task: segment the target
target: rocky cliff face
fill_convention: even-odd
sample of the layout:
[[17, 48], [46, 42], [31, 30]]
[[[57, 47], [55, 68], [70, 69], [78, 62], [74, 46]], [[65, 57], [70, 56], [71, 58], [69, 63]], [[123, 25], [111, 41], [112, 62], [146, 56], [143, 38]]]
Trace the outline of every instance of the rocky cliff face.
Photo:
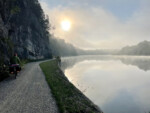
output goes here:
[[39, 0], [0, 0], [0, 58], [1, 60], [5, 59], [6, 60], [16, 51], [21, 58], [38, 59], [49, 57], [49, 58], [52, 56], [49, 42], [48, 23], [48, 22], [38, 1]]

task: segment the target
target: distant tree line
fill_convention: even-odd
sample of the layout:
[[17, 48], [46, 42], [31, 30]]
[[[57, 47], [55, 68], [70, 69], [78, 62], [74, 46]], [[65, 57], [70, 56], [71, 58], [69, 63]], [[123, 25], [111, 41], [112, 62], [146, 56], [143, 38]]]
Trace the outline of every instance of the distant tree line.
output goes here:
[[121, 49], [118, 53], [118, 54], [125, 55], [142, 55], [149, 56], [150, 54], [150, 42], [148, 41], [142, 41], [144, 42], [140, 42], [139, 44], [132, 46], [127, 46]]

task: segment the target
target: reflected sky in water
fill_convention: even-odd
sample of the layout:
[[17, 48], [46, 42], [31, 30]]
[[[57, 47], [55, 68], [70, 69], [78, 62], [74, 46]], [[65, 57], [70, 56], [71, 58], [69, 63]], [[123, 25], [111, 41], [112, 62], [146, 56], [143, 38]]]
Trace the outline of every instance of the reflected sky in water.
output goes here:
[[64, 70], [65, 74], [71, 82], [96, 104], [105, 112], [103, 113], [148, 113], [148, 111], [150, 111], [150, 77], [150, 57], [135, 57], [129, 56], [131, 57], [123, 56], [81, 56], [77, 57], [73, 57], [63, 58], [62, 61], [62, 69]]

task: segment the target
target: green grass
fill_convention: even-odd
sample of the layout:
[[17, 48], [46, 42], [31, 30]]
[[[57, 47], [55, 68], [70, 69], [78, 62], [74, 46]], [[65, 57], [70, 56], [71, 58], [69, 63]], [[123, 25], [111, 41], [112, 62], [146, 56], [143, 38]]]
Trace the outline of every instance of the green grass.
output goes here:
[[61, 113], [101, 113], [95, 105], [88, 99], [71, 83], [68, 80], [64, 75], [63, 73], [58, 66], [58, 64], [57, 60], [54, 60], [46, 62], [40, 64], [40, 66], [42, 69], [45, 75], [47, 82], [51, 89], [53, 95], [56, 100], [58, 106]]
[[21, 66], [22, 67], [26, 64], [30, 62], [28, 59], [21, 59], [20, 67]]

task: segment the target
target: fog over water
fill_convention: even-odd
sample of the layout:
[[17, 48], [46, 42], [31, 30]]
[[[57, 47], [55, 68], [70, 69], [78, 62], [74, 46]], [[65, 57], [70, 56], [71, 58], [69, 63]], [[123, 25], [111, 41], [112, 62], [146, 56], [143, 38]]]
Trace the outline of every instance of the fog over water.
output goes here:
[[103, 113], [148, 113], [150, 110], [150, 100], [149, 102], [150, 94], [150, 88], [149, 90], [150, 82], [150, 57], [140, 56], [139, 57], [135, 56], [80, 56], [76, 57], [68, 57], [62, 58], [62, 70], [64, 70], [65, 74], [71, 82], [96, 104], [105, 112]]

